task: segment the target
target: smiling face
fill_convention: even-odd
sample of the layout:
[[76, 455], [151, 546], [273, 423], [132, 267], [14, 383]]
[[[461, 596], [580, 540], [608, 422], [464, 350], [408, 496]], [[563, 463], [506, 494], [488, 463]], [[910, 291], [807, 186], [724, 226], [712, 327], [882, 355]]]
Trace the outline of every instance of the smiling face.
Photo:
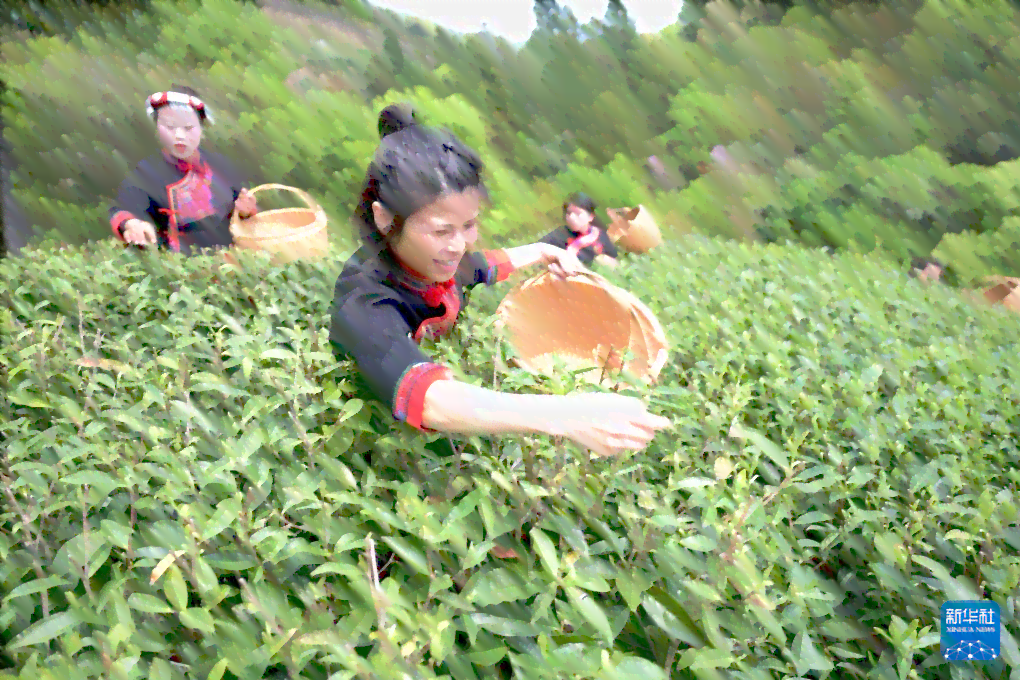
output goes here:
[[[391, 250], [405, 266], [420, 274], [431, 283], [447, 281], [453, 277], [461, 260], [478, 235], [478, 221], [483, 195], [477, 188], [469, 188], [462, 192], [445, 194], [406, 219], [400, 232], [391, 243]], [[393, 218], [377, 201], [373, 206], [376, 223], [385, 234], [392, 227]]]
[[570, 205], [566, 212], [565, 218], [568, 228], [575, 233], [581, 234], [587, 233], [594, 219], [594, 214], [575, 205]]
[[173, 156], [180, 159], [190, 159], [198, 149], [201, 141], [202, 133], [201, 121], [198, 113], [189, 107], [166, 106], [159, 110], [157, 116], [157, 130], [160, 142], [164, 149]]

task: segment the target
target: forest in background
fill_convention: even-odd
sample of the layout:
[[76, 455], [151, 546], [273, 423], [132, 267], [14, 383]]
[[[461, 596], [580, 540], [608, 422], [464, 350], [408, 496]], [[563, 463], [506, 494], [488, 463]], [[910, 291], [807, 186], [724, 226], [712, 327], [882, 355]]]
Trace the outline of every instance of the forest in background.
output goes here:
[[389, 101], [412, 101], [431, 123], [449, 126], [482, 152], [494, 190], [487, 235], [516, 242], [548, 229], [566, 192], [584, 189], [604, 207], [641, 203], [650, 206], [668, 233], [700, 233], [727, 238], [785, 240], [878, 252], [898, 258], [937, 251], [963, 279], [1016, 271], [1017, 202], [1015, 161], [1020, 152], [1017, 12], [1008, 0], [857, 3], [690, 3], [676, 24], [654, 35], [637, 35], [623, 2], [611, 1], [605, 17], [582, 24], [554, 0], [536, 0], [539, 27], [521, 49], [488, 34], [462, 35], [354, 1], [332, 4], [297, 0], [174, 2], [155, 0], [128, 12], [120, 5], [79, 5], [78, 14], [23, 14], [5, 27], [2, 47], [5, 136], [13, 164], [11, 196], [34, 230], [71, 244], [108, 236], [104, 205], [125, 173], [155, 145], [140, 99], [172, 82], [190, 82], [218, 109], [221, 123], [208, 133], [208, 143], [241, 159], [265, 178], [308, 189], [328, 210], [335, 239], [346, 244], [351, 207], [376, 140], [375, 116]]
[[[45, 239], [0, 262], [0, 680], [511, 680], [836, 680], [998, 680], [1020, 674], [1020, 497], [1020, 351], [1015, 314], [890, 270], [899, 258], [936, 249], [963, 283], [988, 272], [1015, 272], [1017, 14], [1007, 2], [689, 4], [680, 23], [655, 35], [636, 35], [621, 11], [583, 26], [554, 3], [540, 4], [541, 27], [521, 50], [486, 36], [459, 36], [353, 2], [50, 2], [13, 0], [25, 13], [0, 18], [4, 134], [11, 160], [12, 205]], [[328, 346], [329, 309], [343, 257], [279, 264], [240, 252], [241, 266], [123, 248], [109, 237], [104, 204], [127, 170], [155, 144], [139, 100], [176, 80], [193, 85], [218, 109], [209, 141], [270, 178], [306, 188], [326, 206], [337, 246], [351, 248], [347, 217], [376, 140], [376, 116], [383, 103], [410, 99], [429, 122], [451, 127], [483, 152], [494, 194], [485, 240], [515, 243], [547, 230], [568, 190], [585, 189], [606, 206], [645, 202], [657, 215], [668, 240], [647, 255], [625, 254], [605, 278], [647, 303], [671, 344], [657, 384], [623, 386], [673, 424], [640, 453], [603, 460], [553, 436], [451, 437], [456, 456], [440, 456], [368, 393], [350, 362], [337, 362]], [[514, 348], [491, 321], [512, 282], [477, 289], [452, 335], [425, 348], [467, 382], [504, 392], [555, 395], [594, 390], [568, 371], [536, 376], [513, 365]], [[1000, 654], [988, 662], [949, 662], [939, 646], [940, 608], [950, 600], [994, 600], [1001, 614]]]

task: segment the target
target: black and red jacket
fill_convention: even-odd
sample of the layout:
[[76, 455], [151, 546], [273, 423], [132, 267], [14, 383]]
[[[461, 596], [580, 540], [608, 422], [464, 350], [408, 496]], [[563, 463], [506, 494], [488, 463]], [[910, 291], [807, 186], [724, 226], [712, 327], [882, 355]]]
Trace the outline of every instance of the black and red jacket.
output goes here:
[[155, 226], [160, 248], [191, 255], [203, 248], [227, 247], [234, 243], [228, 226], [235, 202], [247, 179], [222, 155], [202, 151], [194, 164], [177, 159], [162, 151], [141, 161], [120, 186], [116, 200], [109, 210], [110, 223], [116, 236], [123, 239], [123, 225], [127, 220], [135, 218], [150, 222]]
[[612, 258], [618, 258], [618, 252], [615, 245], [609, 237], [607, 231], [597, 220], [593, 226], [599, 232], [580, 235], [573, 232], [565, 225], [559, 227], [542, 238], [540, 241], [574, 253], [583, 264], [590, 265], [597, 255], [605, 255]]
[[454, 278], [447, 285], [427, 285], [416, 275], [403, 267], [389, 251], [375, 246], [364, 246], [346, 263], [336, 284], [331, 316], [330, 340], [338, 360], [352, 359], [375, 397], [390, 407], [395, 419], [420, 429], [426, 391], [435, 381], [452, 377], [450, 369], [431, 360], [417, 344], [424, 338], [432, 339], [446, 335], [454, 326], [466, 301], [465, 291], [479, 284], [490, 285], [505, 280], [514, 270], [504, 249], [465, 254]]

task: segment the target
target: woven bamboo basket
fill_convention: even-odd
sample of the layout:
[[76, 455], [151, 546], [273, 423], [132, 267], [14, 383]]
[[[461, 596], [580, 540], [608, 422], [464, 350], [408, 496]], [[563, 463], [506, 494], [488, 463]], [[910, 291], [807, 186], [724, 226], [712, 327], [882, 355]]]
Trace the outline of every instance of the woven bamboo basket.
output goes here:
[[664, 330], [653, 312], [642, 302], [630, 292], [614, 286], [614, 293], [629, 304], [633, 316], [640, 330], [645, 346], [644, 356], [648, 366], [646, 374], [654, 381], [667, 361], [668, 355], [668, 343]]
[[611, 240], [626, 250], [635, 253], [645, 253], [662, 243], [662, 237], [658, 226], [646, 208], [639, 206], [631, 208], [607, 209], [611, 222], [608, 233]]
[[984, 283], [982, 291], [982, 296], [986, 302], [993, 305], [1000, 304], [1014, 312], [1020, 313], [1020, 278], [998, 276], [987, 279]]
[[[577, 377], [582, 380], [595, 383], [602, 382], [604, 372], [611, 374], [626, 369], [647, 382], [654, 381], [666, 360], [666, 339], [661, 327], [650, 310], [633, 296], [612, 285], [601, 276], [588, 272], [559, 280], [546, 271], [519, 285], [507, 295], [497, 310], [499, 322], [518, 355], [517, 364], [533, 373], [550, 375], [559, 359], [570, 370], [589, 369]], [[634, 355], [629, 364], [623, 366], [622, 355], [628, 348]]]
[[308, 193], [296, 188], [278, 184], [264, 184], [249, 190], [252, 195], [264, 190], [273, 189], [288, 191], [297, 195], [308, 207], [267, 210], [247, 219], [240, 219], [235, 212], [232, 216], [230, 227], [235, 246], [239, 249], [269, 252], [277, 262], [285, 263], [298, 259], [323, 257], [328, 253], [329, 243], [326, 214]]

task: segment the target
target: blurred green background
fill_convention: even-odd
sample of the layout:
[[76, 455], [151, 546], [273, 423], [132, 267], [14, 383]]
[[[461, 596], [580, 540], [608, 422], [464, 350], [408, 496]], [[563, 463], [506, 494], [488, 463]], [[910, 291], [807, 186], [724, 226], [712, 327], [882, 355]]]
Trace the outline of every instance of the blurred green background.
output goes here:
[[376, 116], [391, 101], [412, 101], [429, 123], [448, 126], [483, 153], [494, 199], [484, 233], [491, 242], [523, 242], [554, 226], [563, 197], [574, 189], [589, 192], [602, 207], [646, 204], [669, 235], [693, 232], [734, 239], [797, 240], [808, 244], [861, 250], [897, 260], [936, 251], [959, 282], [1020, 269], [1016, 251], [1020, 133], [1014, 113], [1020, 103], [1016, 5], [1005, 0], [895, 0], [891, 2], [686, 2], [676, 23], [656, 34], [637, 34], [624, 2], [611, 2], [605, 16], [582, 24], [553, 0], [536, 0], [538, 28], [520, 48], [486, 33], [463, 35], [353, 0], [245, 2], [232, 0], [43, 3], [16, 0], [5, 4], [2, 33], [3, 120], [11, 170], [6, 208], [9, 241], [51, 239], [72, 244], [109, 237], [106, 204], [129, 169], [157, 146], [140, 101], [174, 81], [192, 85], [217, 109], [218, 121], [204, 142], [258, 171], [255, 180], [276, 181], [306, 189], [327, 208], [334, 242], [353, 246], [349, 219], [366, 165], [377, 143]]

